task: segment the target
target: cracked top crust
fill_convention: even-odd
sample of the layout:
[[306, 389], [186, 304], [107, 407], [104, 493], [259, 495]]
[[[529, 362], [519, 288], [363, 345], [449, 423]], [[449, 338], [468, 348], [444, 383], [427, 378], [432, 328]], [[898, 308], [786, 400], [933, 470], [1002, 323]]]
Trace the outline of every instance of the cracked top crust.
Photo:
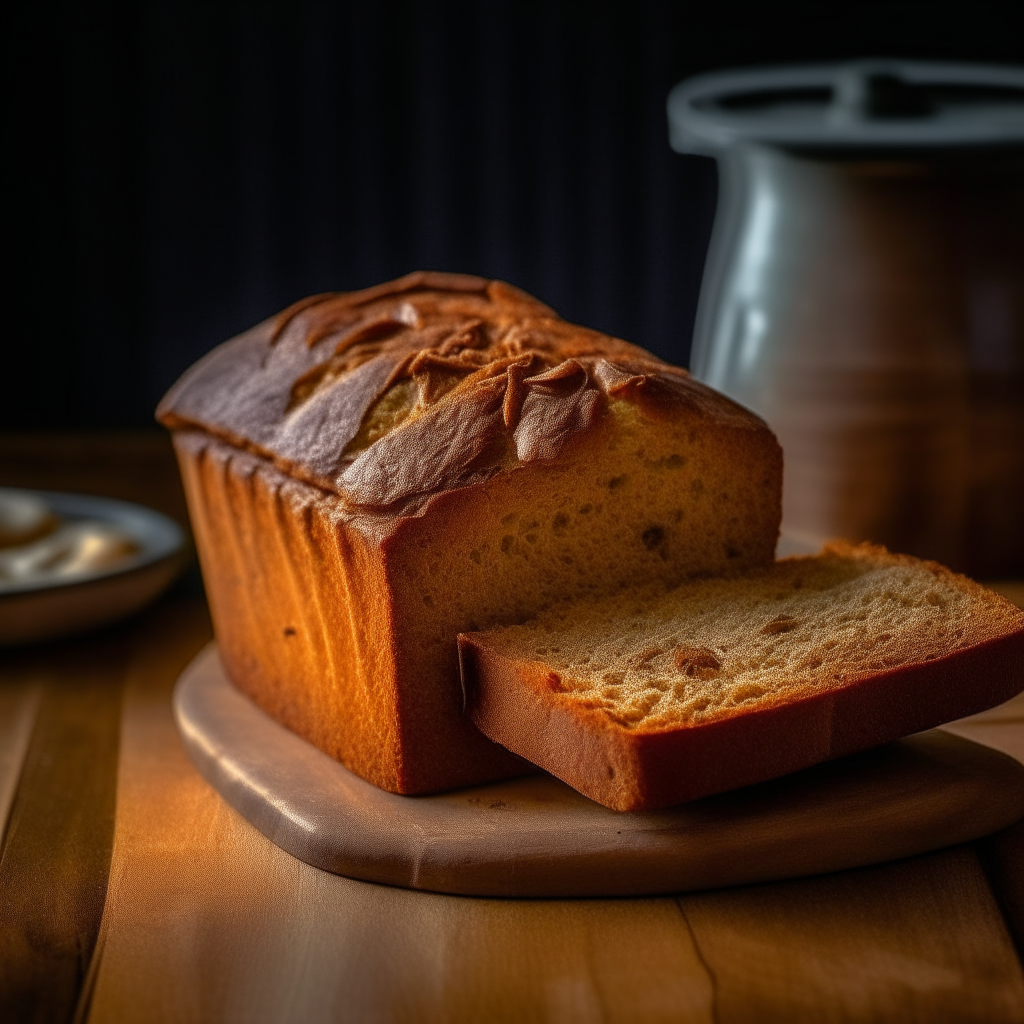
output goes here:
[[548, 306], [506, 283], [471, 276], [420, 272], [359, 292], [316, 295], [298, 302], [276, 316], [216, 348], [186, 372], [165, 396], [156, 414], [171, 429], [197, 427], [268, 458], [287, 473], [335, 493], [356, 510], [414, 515], [432, 495], [476, 483], [534, 460], [555, 458], [573, 438], [594, 427], [611, 397], [632, 401], [653, 417], [688, 411], [734, 429], [766, 431], [761, 419], [637, 346], [561, 320]]

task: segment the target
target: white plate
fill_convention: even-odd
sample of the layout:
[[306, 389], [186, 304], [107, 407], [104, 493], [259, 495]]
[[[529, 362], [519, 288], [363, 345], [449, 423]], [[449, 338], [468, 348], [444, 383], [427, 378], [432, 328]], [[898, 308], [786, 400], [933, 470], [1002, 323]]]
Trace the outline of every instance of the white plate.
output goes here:
[[187, 541], [183, 530], [167, 516], [142, 506], [108, 498], [44, 491], [28, 491], [44, 500], [57, 515], [66, 520], [94, 519], [116, 526], [135, 542], [139, 551], [112, 568], [80, 575], [58, 582], [50, 580], [7, 586], [0, 590], [0, 646], [11, 646], [83, 632], [114, 621], [142, 608], [156, 597], [177, 577], [187, 560]]

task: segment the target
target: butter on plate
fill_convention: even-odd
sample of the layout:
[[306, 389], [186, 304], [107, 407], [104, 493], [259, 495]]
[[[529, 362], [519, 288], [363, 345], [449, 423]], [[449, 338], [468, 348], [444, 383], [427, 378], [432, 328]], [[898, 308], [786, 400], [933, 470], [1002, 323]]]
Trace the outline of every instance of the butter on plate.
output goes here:
[[115, 525], [92, 519], [63, 521], [38, 496], [0, 488], [0, 590], [32, 584], [66, 582], [71, 578], [109, 570], [139, 552], [138, 544]]
[[16, 545], [22, 545], [50, 533], [58, 527], [60, 520], [41, 497], [24, 491], [0, 488], [0, 550]]

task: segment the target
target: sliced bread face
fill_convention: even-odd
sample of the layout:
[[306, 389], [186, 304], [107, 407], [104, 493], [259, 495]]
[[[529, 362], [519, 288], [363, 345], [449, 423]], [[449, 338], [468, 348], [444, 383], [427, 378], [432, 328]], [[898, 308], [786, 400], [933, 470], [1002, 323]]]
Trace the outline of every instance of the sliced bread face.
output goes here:
[[670, 590], [653, 586], [623, 591], [614, 596], [559, 605], [529, 623], [459, 637], [468, 708], [476, 725], [488, 736], [607, 806], [622, 810], [654, 809], [768, 779], [906, 735], [995, 705], [1024, 689], [1024, 614], [1000, 596], [942, 567], [867, 545], [833, 544], [816, 557], [785, 559], [766, 569], [731, 577], [689, 581]]

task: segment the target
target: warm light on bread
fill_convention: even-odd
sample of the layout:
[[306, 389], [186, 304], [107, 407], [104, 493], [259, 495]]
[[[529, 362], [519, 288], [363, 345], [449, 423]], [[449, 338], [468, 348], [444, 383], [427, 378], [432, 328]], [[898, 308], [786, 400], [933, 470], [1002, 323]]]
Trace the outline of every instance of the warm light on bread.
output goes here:
[[669, 586], [691, 575], [733, 573], [772, 562], [781, 505], [781, 454], [772, 434], [757, 417], [633, 345], [563, 322], [541, 303], [504, 284], [464, 276], [419, 274], [362, 293], [314, 297], [219, 348], [190, 370], [165, 398], [158, 415], [173, 429], [222, 658], [231, 680], [271, 714], [367, 779], [395, 792], [425, 792], [522, 773], [530, 767], [481, 735], [463, 715], [456, 634], [526, 620], [556, 602], [650, 581]]

